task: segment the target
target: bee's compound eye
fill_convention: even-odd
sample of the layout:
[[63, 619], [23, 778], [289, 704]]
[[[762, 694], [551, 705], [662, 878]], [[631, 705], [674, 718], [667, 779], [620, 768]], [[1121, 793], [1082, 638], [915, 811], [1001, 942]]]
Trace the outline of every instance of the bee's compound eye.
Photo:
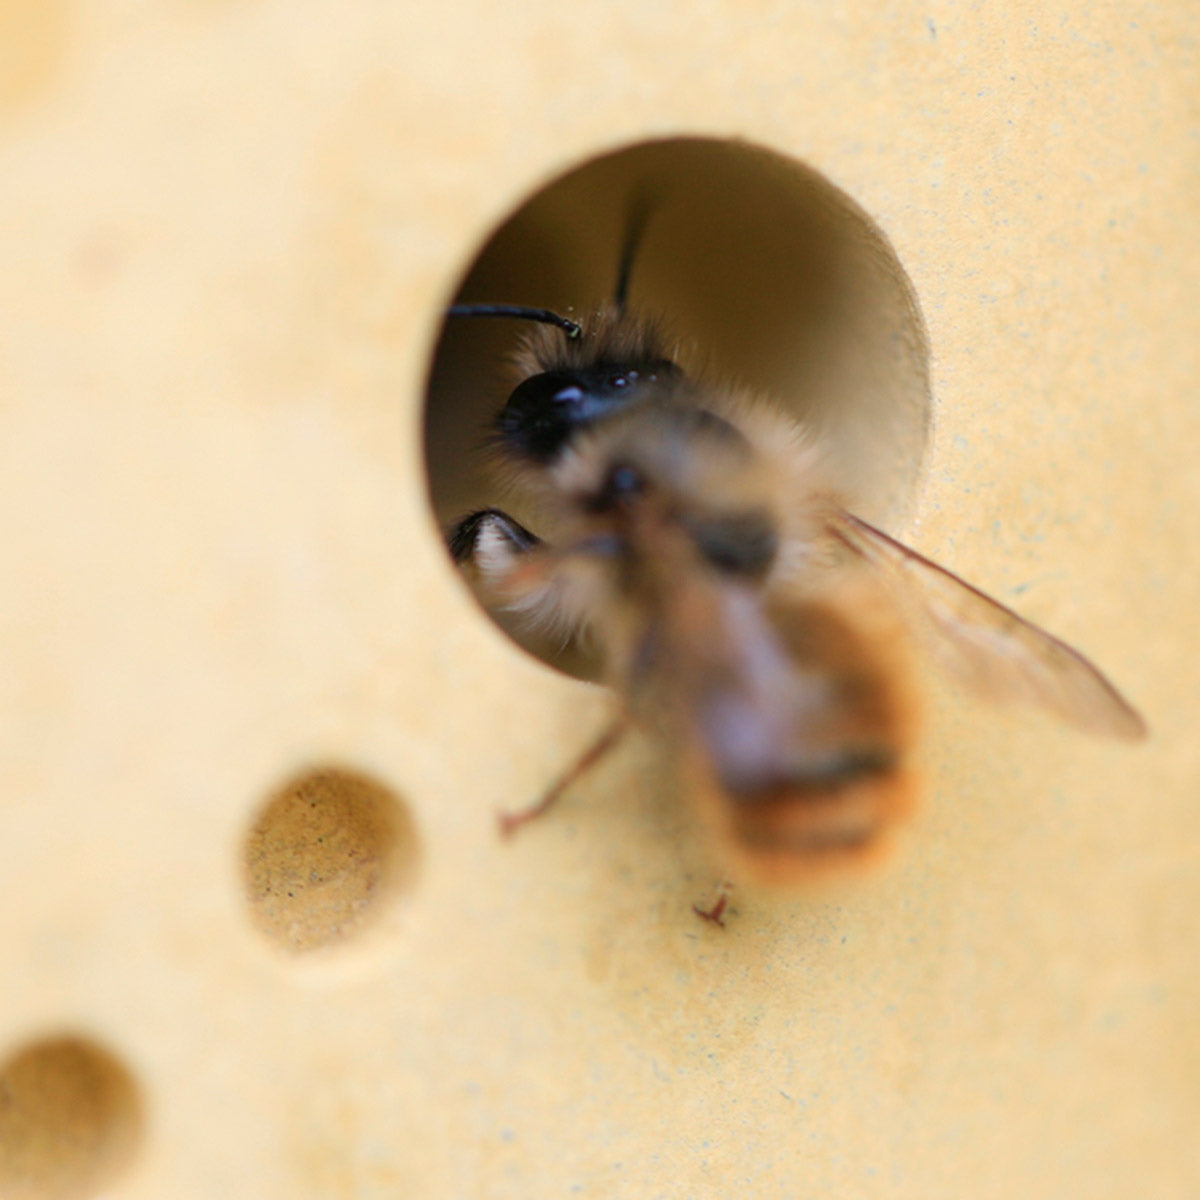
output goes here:
[[556, 457], [581, 421], [581, 410], [586, 407], [587, 394], [577, 378], [564, 371], [552, 371], [531, 376], [517, 385], [496, 423], [496, 428], [505, 446], [515, 455], [540, 463], [548, 463]]

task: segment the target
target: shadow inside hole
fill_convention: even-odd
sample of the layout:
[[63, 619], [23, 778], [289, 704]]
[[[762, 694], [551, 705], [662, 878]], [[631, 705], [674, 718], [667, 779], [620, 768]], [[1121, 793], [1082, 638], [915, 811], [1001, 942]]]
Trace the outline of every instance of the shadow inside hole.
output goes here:
[[139, 1091], [127, 1069], [109, 1052], [87, 1039], [70, 1034], [33, 1042], [0, 1064], [0, 1195], [10, 1200], [79, 1200], [97, 1195], [118, 1177], [135, 1154], [145, 1120]]
[[[773, 401], [820, 437], [828, 463], [849, 506], [867, 519], [895, 529], [911, 507], [930, 429], [929, 349], [913, 290], [888, 239], [850, 198], [808, 166], [744, 142], [702, 138], [678, 138], [640, 144], [591, 160], [540, 189], [495, 231], [468, 270], [454, 301], [518, 303], [549, 308], [584, 320], [596, 305], [612, 298], [631, 213], [645, 202], [649, 214], [632, 273], [629, 308], [661, 320], [682, 345], [682, 367], [718, 386], [750, 390]], [[474, 509], [498, 505], [538, 533], [538, 514], [527, 497], [504, 493], [485, 451], [486, 434], [516, 381], [506, 363], [523, 334], [522, 325], [508, 321], [449, 320], [443, 329], [430, 371], [425, 421], [425, 450], [432, 507], [443, 529]], [[528, 638], [518, 638], [538, 655], [563, 667], [556, 654]]]
[[347, 941], [375, 920], [395, 896], [412, 883], [418, 862], [418, 838], [408, 810], [388, 787], [362, 773], [331, 767], [309, 771], [285, 784], [266, 802], [255, 821], [244, 846], [243, 873], [252, 920], [273, 943], [290, 952], [304, 953]]

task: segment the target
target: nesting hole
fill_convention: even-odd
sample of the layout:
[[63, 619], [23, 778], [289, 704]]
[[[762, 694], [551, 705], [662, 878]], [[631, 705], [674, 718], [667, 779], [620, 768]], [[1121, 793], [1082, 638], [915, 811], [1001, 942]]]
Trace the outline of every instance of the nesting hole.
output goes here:
[[388, 907], [391, 900], [411, 884], [417, 866], [418, 846], [415, 828], [405, 805], [386, 785], [359, 772], [329, 767], [310, 771], [288, 782], [265, 803], [248, 834], [244, 850], [244, 878], [253, 921], [271, 941], [290, 952], [309, 952], [345, 942], [372, 924]]
[[44, 1039], [19, 1050], [0, 1067], [0, 1195], [9, 1200], [77, 1200], [95, 1196], [117, 1179], [136, 1151], [143, 1123], [141, 1099], [130, 1073], [112, 1054], [90, 1041], [73, 1035]]
[[[619, 259], [633, 212], [643, 205], [649, 213], [631, 276], [630, 310], [660, 319], [681, 344], [684, 368], [719, 385], [747, 389], [772, 400], [819, 435], [844, 495], [863, 517], [895, 528], [910, 510], [928, 437], [930, 406], [928, 347], [913, 289], [888, 238], [853, 200], [817, 171], [795, 160], [745, 142], [704, 138], [675, 138], [638, 144], [589, 160], [533, 193], [494, 231], [470, 261], [453, 301], [513, 303], [545, 307], [582, 319], [614, 294]], [[504, 492], [485, 447], [488, 430], [516, 381], [505, 364], [523, 331], [514, 322], [449, 319], [442, 330], [429, 374], [424, 446], [432, 506], [443, 529], [471, 510], [499, 504], [538, 533], [538, 512], [529, 497]], [[529, 647], [549, 660], [554, 656], [535, 644]]]

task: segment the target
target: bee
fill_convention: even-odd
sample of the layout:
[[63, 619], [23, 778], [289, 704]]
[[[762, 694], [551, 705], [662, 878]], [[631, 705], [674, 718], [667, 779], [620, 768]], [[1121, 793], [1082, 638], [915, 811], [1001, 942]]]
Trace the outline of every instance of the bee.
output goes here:
[[1085, 656], [851, 511], [813, 434], [765, 402], [685, 371], [660, 322], [630, 311], [625, 301], [632, 250], [627, 246], [615, 297], [580, 323], [551, 311], [514, 305], [455, 304], [449, 315], [507, 317], [530, 323], [517, 356], [518, 382], [493, 424], [496, 453], [512, 483], [534, 501], [553, 537], [537, 535], [497, 507], [463, 517], [448, 535], [449, 549], [484, 606], [598, 645], [605, 679], [619, 698], [619, 714], [598, 740], [530, 808], [500, 818], [508, 833], [545, 811], [635, 725], [665, 740], [709, 827], [748, 875], [785, 882], [872, 859], [888, 846], [919, 797], [915, 758], [923, 714], [918, 659], [929, 658], [987, 698], [1028, 702], [1090, 733], [1135, 740], [1146, 735], [1143, 719]]

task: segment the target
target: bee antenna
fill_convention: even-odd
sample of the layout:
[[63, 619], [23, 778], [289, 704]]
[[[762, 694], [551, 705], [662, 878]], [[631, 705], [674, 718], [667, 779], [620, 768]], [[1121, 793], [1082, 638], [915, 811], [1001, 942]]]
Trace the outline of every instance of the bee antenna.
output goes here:
[[581, 336], [582, 328], [579, 324], [548, 309], [506, 304], [469, 304], [455, 304], [447, 309], [447, 315], [453, 317], [499, 317], [533, 321], [555, 326], [565, 331], [568, 337], [573, 340]]
[[635, 197], [632, 203], [620, 259], [614, 301], [619, 312], [624, 313], [626, 305], [634, 260], [641, 243], [645, 228], [653, 206], [650, 197], [643, 193]]

